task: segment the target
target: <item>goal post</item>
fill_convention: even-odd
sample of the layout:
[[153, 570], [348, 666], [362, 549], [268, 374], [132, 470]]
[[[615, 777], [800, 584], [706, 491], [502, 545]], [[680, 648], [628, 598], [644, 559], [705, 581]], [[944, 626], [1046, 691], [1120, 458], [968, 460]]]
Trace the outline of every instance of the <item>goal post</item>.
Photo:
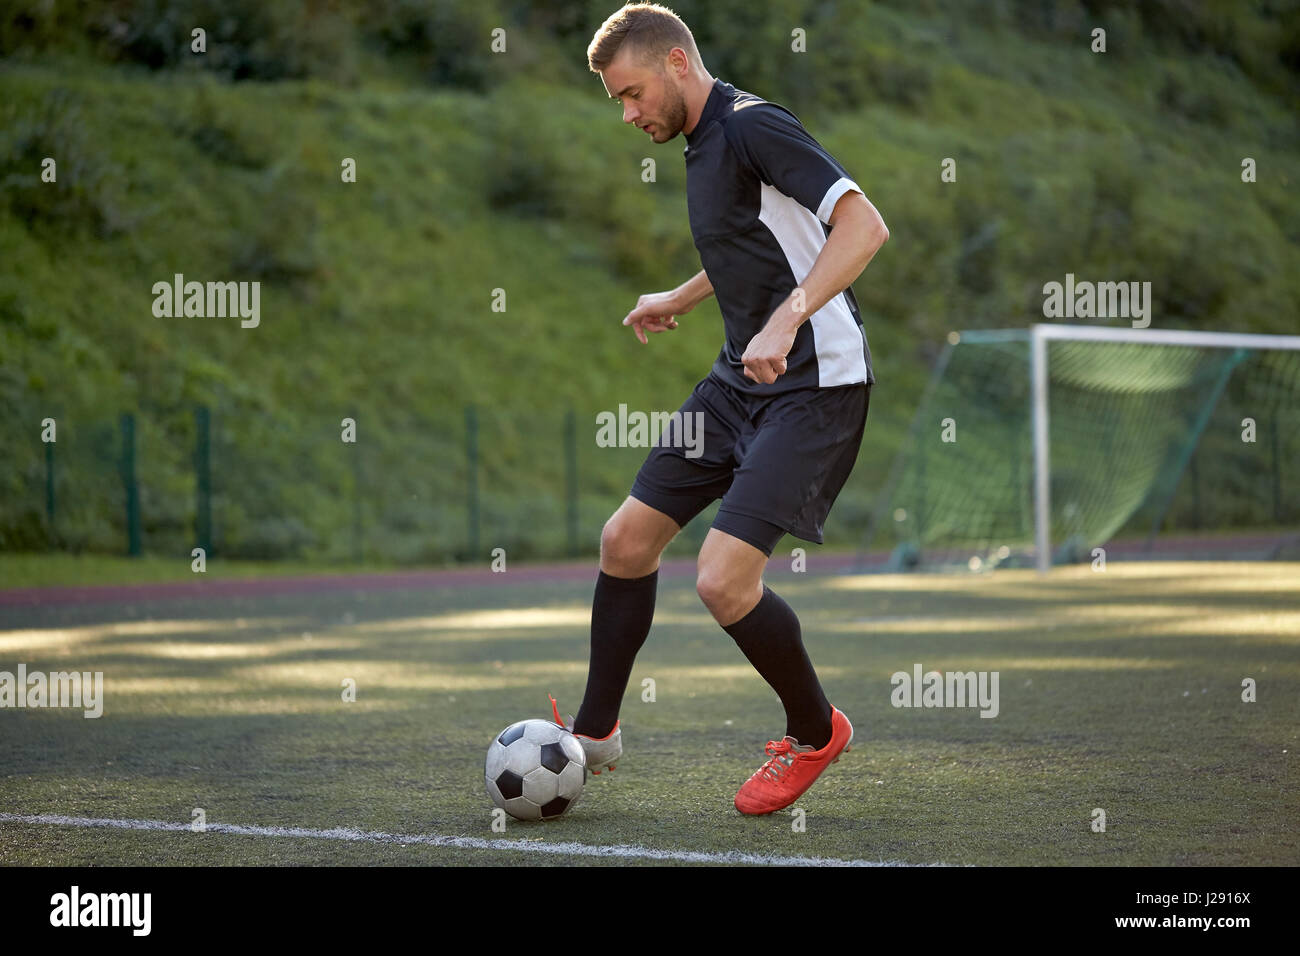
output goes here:
[[1081, 560], [1119, 532], [1134, 534], [1136, 526], [1150, 527], [1147, 548], [1170, 516], [1185, 529], [1235, 531], [1300, 521], [1300, 336], [1038, 324], [1026, 329], [952, 332], [928, 383], [910, 431], [873, 508], [862, 551], [879, 539], [894, 545], [891, 567], [966, 563], [972, 568], [1011, 564], [1047, 570], [1054, 561]]

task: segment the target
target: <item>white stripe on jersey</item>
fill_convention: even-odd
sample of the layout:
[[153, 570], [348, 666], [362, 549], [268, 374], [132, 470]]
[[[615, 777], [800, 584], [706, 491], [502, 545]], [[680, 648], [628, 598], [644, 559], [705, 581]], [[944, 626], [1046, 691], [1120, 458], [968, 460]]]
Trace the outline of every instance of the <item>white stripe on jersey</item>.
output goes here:
[[[849, 307], [842, 291], [810, 317], [818, 367], [819, 387], [827, 387], [867, 382], [864, 336]], [[804, 281], [825, 244], [826, 236], [818, 217], [802, 205], [771, 186], [761, 183], [760, 219], [776, 238], [798, 285]], [[849, 179], [841, 178], [828, 191], [820, 206], [829, 214], [840, 196], [850, 190], [863, 191]]]
[[863, 190], [852, 180], [841, 177], [828, 190], [817, 211], [817, 217], [823, 222], [830, 226], [829, 220], [839, 199], [846, 193], [850, 191], [856, 191], [865, 196]]

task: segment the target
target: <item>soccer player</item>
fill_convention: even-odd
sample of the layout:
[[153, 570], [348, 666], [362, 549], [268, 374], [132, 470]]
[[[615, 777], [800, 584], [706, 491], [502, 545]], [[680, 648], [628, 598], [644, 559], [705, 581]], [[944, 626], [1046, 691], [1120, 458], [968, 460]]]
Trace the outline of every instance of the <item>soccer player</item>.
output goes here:
[[769, 760], [738, 790], [734, 806], [744, 814], [767, 814], [792, 804], [851, 743], [853, 730], [844, 714], [829, 703], [803, 646], [799, 620], [790, 605], [763, 583], [762, 570], [784, 534], [821, 544], [823, 521], [856, 461], [875, 377], [856, 301], [849, 286], [889, 236], [881, 216], [843, 167], [810, 136], [790, 111], [712, 77], [705, 69], [690, 30], [674, 13], [656, 3], [635, 3], [618, 10], [599, 28], [588, 49], [589, 66], [623, 108], [623, 117], [659, 144], [684, 134], [689, 222], [704, 270], [672, 291], [643, 295], [623, 321], [645, 345], [648, 335], [676, 329], [677, 318], [714, 293], [725, 323], [725, 342], [709, 374], [687, 398], [674, 425], [701, 412], [704, 430], [702, 455], [665, 431], [637, 474], [629, 496], [604, 526], [592, 615], [589, 675], [581, 708], [567, 724], [585, 747], [588, 768], [613, 767], [622, 750], [619, 710], [636, 656], [652, 626], [660, 554], [683, 526], [719, 497], [720, 507], [698, 556], [697, 591], [707, 608], [781, 700], [786, 714], [785, 735], [766, 744]]

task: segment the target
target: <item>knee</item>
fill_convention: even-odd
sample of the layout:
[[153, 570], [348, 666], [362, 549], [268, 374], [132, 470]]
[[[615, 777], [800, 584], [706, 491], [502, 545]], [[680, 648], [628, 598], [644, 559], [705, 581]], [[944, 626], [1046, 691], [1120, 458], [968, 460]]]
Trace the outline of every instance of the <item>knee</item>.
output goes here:
[[744, 582], [734, 580], [716, 566], [706, 565], [700, 567], [697, 574], [696, 590], [700, 598], [714, 617], [721, 625], [726, 626], [741, 618], [747, 609], [747, 602], [752, 605], [750, 589]]
[[641, 577], [653, 571], [658, 559], [653, 546], [644, 536], [637, 534], [636, 529], [615, 514], [604, 525], [601, 536], [601, 567], [608, 573], [620, 577]]

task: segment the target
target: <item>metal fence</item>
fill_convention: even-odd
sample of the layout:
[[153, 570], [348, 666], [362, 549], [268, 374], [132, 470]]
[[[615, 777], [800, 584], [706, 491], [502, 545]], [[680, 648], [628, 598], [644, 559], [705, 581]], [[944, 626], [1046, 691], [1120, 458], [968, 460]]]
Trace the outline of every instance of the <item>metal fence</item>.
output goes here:
[[[512, 560], [597, 555], [602, 524], [624, 498], [647, 448], [597, 446], [593, 415], [570, 409], [532, 412], [471, 405], [432, 419], [388, 407], [300, 414], [292, 421], [233, 406], [156, 408], [113, 415], [95, 412], [10, 415], [0, 435], [5, 462], [0, 510], [0, 549], [186, 555], [199, 546], [209, 557], [435, 564], [487, 560], [498, 547]], [[683, 537], [703, 540], [704, 516]]]

